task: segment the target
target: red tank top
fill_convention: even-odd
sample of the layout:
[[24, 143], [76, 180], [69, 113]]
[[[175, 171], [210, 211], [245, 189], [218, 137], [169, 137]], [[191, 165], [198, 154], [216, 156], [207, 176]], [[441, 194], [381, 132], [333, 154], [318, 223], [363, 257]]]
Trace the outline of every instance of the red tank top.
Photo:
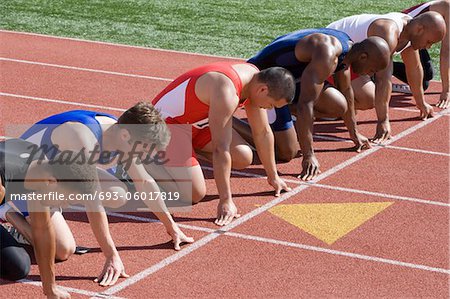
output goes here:
[[[208, 121], [209, 105], [201, 102], [195, 93], [195, 85], [198, 79], [207, 72], [218, 72], [223, 74], [232, 80], [236, 90], [236, 95], [240, 98], [242, 90], [242, 84], [239, 76], [232, 66], [238, 64], [245, 64], [245, 62], [220, 62], [202, 66], [189, 71], [177, 78], [155, 97], [152, 103], [156, 108], [160, 110], [167, 123], [190, 124], [203, 123]], [[248, 64], [254, 67], [252, 64]]]

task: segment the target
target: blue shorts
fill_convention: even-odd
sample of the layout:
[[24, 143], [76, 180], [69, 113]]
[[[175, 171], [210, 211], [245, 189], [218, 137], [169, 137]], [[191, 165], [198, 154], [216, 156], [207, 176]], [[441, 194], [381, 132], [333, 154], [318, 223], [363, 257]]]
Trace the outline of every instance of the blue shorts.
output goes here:
[[269, 123], [272, 129], [272, 131], [276, 132], [283, 131], [287, 130], [293, 127], [293, 123], [291, 114], [288, 105], [286, 105], [280, 108], [275, 108], [267, 110], [267, 112]]
[[[291, 113], [289, 109], [289, 105], [285, 105], [284, 107], [267, 110], [268, 120], [273, 132], [278, 132], [287, 130], [293, 127], [293, 122]], [[294, 97], [293, 104], [297, 104], [300, 93], [301, 87], [300, 82], [297, 82], [296, 85], [295, 93]]]
[[[289, 109], [289, 105], [285, 105], [284, 107], [267, 110], [268, 120], [273, 132], [284, 131], [293, 127], [293, 123], [292, 116]], [[301, 86], [300, 82], [297, 82], [296, 85], [295, 95], [292, 104], [297, 104], [300, 96]], [[324, 81], [324, 89], [334, 86], [328, 81]]]

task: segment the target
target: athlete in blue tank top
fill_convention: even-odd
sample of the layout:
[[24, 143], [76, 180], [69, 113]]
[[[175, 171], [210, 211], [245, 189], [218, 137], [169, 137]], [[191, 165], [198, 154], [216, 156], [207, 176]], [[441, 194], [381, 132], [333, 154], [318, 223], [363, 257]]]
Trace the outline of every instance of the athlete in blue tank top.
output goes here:
[[[51, 137], [54, 130], [61, 125], [68, 122], [74, 122], [86, 125], [95, 137], [100, 147], [101, 152], [103, 148], [102, 135], [102, 129], [100, 124], [96, 117], [108, 117], [117, 122], [117, 117], [106, 113], [83, 110], [72, 110], [48, 117], [38, 122], [22, 134], [20, 138], [34, 143], [42, 147], [45, 151], [47, 157], [51, 159], [59, 152], [53, 143]], [[99, 160], [100, 163], [107, 163], [108, 161]]]
[[[150, 155], [158, 154], [154, 152], [165, 147], [170, 139], [170, 133], [160, 113], [151, 103], [140, 102], [126, 111], [118, 118], [106, 113], [82, 110], [73, 110], [48, 117], [38, 122], [24, 133], [21, 138], [40, 146], [49, 158], [54, 157], [59, 151], [58, 144], [61, 150], [73, 151], [77, 155], [84, 155], [94, 163], [112, 165], [116, 164], [116, 171], [112, 173], [97, 167], [102, 192], [114, 195], [114, 200], [104, 200], [102, 205], [114, 208], [118, 208], [127, 202], [128, 193], [137, 191], [137, 194], [155, 194], [162, 191], [144, 167], [143, 159]], [[144, 204], [146, 204], [164, 225], [166, 230], [173, 239], [175, 248], [179, 249], [181, 243], [192, 243], [193, 239], [185, 235], [174, 221], [162, 199], [159, 197], [153, 201], [144, 200]], [[104, 213], [93, 213], [95, 217], [102, 218], [94, 222], [103, 227], [103, 231], [107, 230], [107, 219]]]
[[[299, 61], [295, 55], [295, 49], [298, 42], [305, 37], [310, 35], [319, 33], [335, 37], [340, 42], [342, 49], [342, 51], [338, 57], [338, 61], [335, 72], [345, 69], [345, 65], [342, 63], [351, 46], [352, 42], [349, 36], [343, 32], [326, 28], [320, 28], [318, 29], [309, 29], [301, 30], [284, 35], [277, 38], [271, 43], [254, 56], [248, 60], [248, 62], [254, 64], [260, 69], [264, 69], [275, 66], [283, 67], [289, 70], [296, 79], [300, 79], [303, 72], [309, 63], [310, 62]], [[298, 99], [294, 99], [295, 102]]]
[[[302, 169], [299, 177], [304, 180], [311, 180], [319, 174], [319, 164], [314, 154], [312, 143], [312, 131], [314, 118], [334, 117], [342, 117], [358, 150], [370, 147], [368, 140], [357, 132], [354, 108], [354, 101], [349, 66], [357, 74], [371, 74], [386, 67], [389, 61], [390, 52], [387, 43], [379, 38], [370, 38], [354, 45], [346, 33], [334, 29], [322, 28], [301, 30], [278, 37], [254, 56], [247, 61], [262, 69], [277, 66], [286, 68], [293, 74], [297, 81], [296, 94], [293, 104], [267, 111], [269, 120], [275, 137], [275, 149], [278, 160], [283, 161], [289, 161], [295, 157], [301, 147], [303, 156]], [[236, 119], [232, 122], [234, 127], [249, 143], [253, 143], [248, 125]], [[297, 114], [296, 131], [294, 128], [291, 113]], [[335, 87], [329, 83], [330, 79], [335, 79]]]

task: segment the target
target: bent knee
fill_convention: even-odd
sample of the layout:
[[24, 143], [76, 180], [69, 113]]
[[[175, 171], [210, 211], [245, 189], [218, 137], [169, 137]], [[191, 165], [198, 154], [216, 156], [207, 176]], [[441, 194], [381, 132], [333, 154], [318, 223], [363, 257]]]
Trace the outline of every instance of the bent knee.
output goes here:
[[193, 188], [192, 193], [192, 204], [196, 204], [200, 202], [206, 195], [206, 186], [203, 186], [203, 188]]
[[12, 281], [16, 281], [24, 278], [29, 274], [31, 264], [30, 257], [24, 248], [11, 247], [7, 247], [2, 249], [2, 258], [0, 262], [2, 267], [1, 271], [1, 278], [6, 279]]
[[339, 101], [341, 102], [337, 102], [333, 109], [327, 113], [328, 116], [334, 118], [338, 117], [342, 117], [347, 111], [348, 110], [348, 106], [346, 101]]
[[59, 243], [56, 249], [55, 259], [60, 262], [68, 260], [74, 253], [75, 251], [75, 244], [59, 245]]
[[283, 148], [278, 148], [276, 154], [277, 160], [281, 162], [288, 162], [295, 158], [297, 156], [298, 152], [298, 148], [296, 147], [281, 147]]
[[249, 146], [245, 145], [237, 145], [233, 150], [231, 154], [232, 156], [232, 168], [237, 169], [244, 169], [251, 165], [252, 164], [253, 156], [253, 152]]
[[121, 207], [126, 204], [127, 200], [127, 189], [126, 189], [122, 187], [111, 187], [103, 191], [107, 194], [113, 195], [112, 200], [108, 200], [102, 201], [103, 205], [106, 207], [116, 209]]
[[373, 98], [355, 98], [355, 109], [358, 110], [369, 110], [374, 108], [375, 107]]

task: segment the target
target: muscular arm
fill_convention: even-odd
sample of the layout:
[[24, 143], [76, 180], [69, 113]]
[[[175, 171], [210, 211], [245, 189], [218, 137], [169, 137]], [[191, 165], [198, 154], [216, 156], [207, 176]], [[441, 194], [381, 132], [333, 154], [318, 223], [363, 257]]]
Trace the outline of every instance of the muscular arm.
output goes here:
[[[445, 93], [447, 98], [449, 97], [450, 75], [450, 66], [449, 62], [450, 48], [450, 43], [449, 32], [450, 28], [447, 28], [447, 31], [445, 36], [444, 39], [441, 44], [440, 55], [440, 72], [442, 83], [442, 91], [443, 97]], [[446, 21], [448, 25], [449, 20], [448, 16], [446, 20]]]
[[[102, 272], [95, 281], [100, 283], [100, 285], [105, 286], [114, 284], [120, 276], [126, 277], [127, 275], [124, 270], [123, 264], [115, 245], [109, 229], [109, 222], [105, 210], [99, 201], [86, 201], [86, 211], [90, 226], [99, 245], [106, 259]], [[77, 123], [68, 123], [67, 126], [63, 125], [54, 130], [51, 138], [54, 144], [58, 144], [60, 150], [70, 150], [76, 152], [84, 151], [86, 156], [90, 158], [91, 153], [97, 145], [97, 140], [90, 129], [85, 125]]]
[[413, 49], [412, 47], [409, 47], [403, 51], [402, 50], [401, 56], [405, 65], [407, 78], [409, 84], [414, 98], [416, 102], [417, 107], [421, 110], [421, 118], [426, 119], [432, 112], [432, 108], [425, 102], [424, 91], [422, 82], [424, 77], [423, 68], [420, 61], [420, 57], [418, 51]]
[[96, 239], [99, 244], [102, 251], [106, 258], [110, 258], [118, 255], [117, 250], [110, 234], [107, 216], [103, 206], [101, 206], [99, 202], [88, 202], [86, 205], [86, 211], [90, 225]]
[[270, 127], [267, 117], [267, 112], [263, 109], [254, 106], [250, 104], [245, 106], [248, 119], [251, 129], [253, 138], [256, 148], [259, 157], [263, 165], [267, 175], [269, 179], [277, 177], [277, 172], [276, 168], [274, 146], [274, 136]]
[[375, 93], [375, 106], [377, 117], [379, 123], [384, 122], [389, 122], [388, 107], [392, 91], [392, 85], [391, 80], [393, 69], [393, 62], [391, 58], [389, 66], [385, 69], [376, 73], [375, 76], [375, 86], [376, 84]]
[[55, 231], [52, 223], [49, 209], [47, 208], [38, 207], [38, 203], [35, 201], [29, 201], [28, 205], [32, 205], [30, 215], [33, 240], [35, 240], [34, 245], [34, 250], [39, 269], [44, 292], [48, 297], [57, 292], [55, 277], [55, 267], [54, 263], [56, 250]]
[[440, 13], [444, 18], [447, 25], [447, 29], [445, 37], [441, 43], [440, 56], [440, 72], [442, 84], [442, 91], [438, 107], [443, 108], [448, 108], [450, 105], [450, 97], [449, 93], [450, 79], [450, 67], [449, 63], [450, 49], [450, 37], [449, 39], [450, 31], [450, 0], [444, 1], [439, 1], [430, 5], [430, 10]]
[[313, 147], [313, 133], [314, 111], [314, 104], [323, 89], [324, 81], [332, 72], [336, 64], [337, 58], [336, 52], [332, 49], [328, 43], [317, 43], [312, 52], [310, 62], [303, 72], [301, 79], [301, 90], [297, 106], [298, 114], [298, 118], [296, 123], [296, 127], [301, 150], [303, 155], [301, 179], [305, 180], [309, 180], [315, 177], [319, 172], [319, 165], [315, 157]]
[[376, 135], [375, 133], [374, 142], [381, 142], [390, 138], [390, 129], [388, 109], [392, 91], [392, 81], [393, 63], [392, 54], [395, 52], [398, 45], [398, 39], [400, 32], [394, 22], [386, 20], [378, 20], [369, 26], [368, 32], [368, 36], [377, 36], [383, 38], [387, 43], [391, 52], [391, 61], [385, 69], [380, 71], [375, 74], [375, 107], [378, 121]]
[[349, 131], [350, 136], [352, 137], [356, 136], [357, 131], [356, 122], [354, 103], [354, 95], [353, 90], [351, 85], [350, 70], [348, 69], [336, 73], [334, 77], [337, 89], [345, 96], [347, 102], [348, 108], [346, 113], [344, 114], [343, 119], [346, 126]]
[[353, 89], [351, 83], [350, 68], [336, 73], [334, 77], [337, 89], [345, 96], [347, 103], [347, 110], [343, 117], [344, 122], [349, 132], [350, 138], [355, 142], [356, 148], [358, 152], [365, 148], [369, 148], [370, 146], [368, 139], [358, 133], [357, 126], [356, 116], [354, 104], [354, 96]]
[[[133, 158], [130, 167], [127, 171], [134, 183], [138, 193], [143, 192], [147, 194], [153, 194], [156, 192], [160, 192], [160, 189], [155, 181], [147, 171], [141, 163], [137, 163], [137, 158]], [[156, 200], [144, 200], [144, 202], [163, 224], [168, 232], [172, 231], [175, 223], [166, 206], [162, 199], [158, 196]]]
[[231, 167], [232, 163], [230, 149], [232, 138], [232, 116], [239, 102], [235, 89], [230, 79], [222, 75], [218, 75], [214, 81], [215, 87], [211, 88], [210, 97], [209, 122], [212, 140], [213, 154], [213, 162], [214, 176], [217, 186], [220, 200], [219, 204], [232, 199], [230, 184]]
[[86, 151], [86, 156], [90, 150], [91, 152], [97, 144], [97, 140], [92, 132], [86, 125], [79, 123], [66, 123], [57, 127], [52, 133], [51, 139], [54, 145], [58, 145], [59, 150], [68, 150], [78, 152], [82, 150]]

